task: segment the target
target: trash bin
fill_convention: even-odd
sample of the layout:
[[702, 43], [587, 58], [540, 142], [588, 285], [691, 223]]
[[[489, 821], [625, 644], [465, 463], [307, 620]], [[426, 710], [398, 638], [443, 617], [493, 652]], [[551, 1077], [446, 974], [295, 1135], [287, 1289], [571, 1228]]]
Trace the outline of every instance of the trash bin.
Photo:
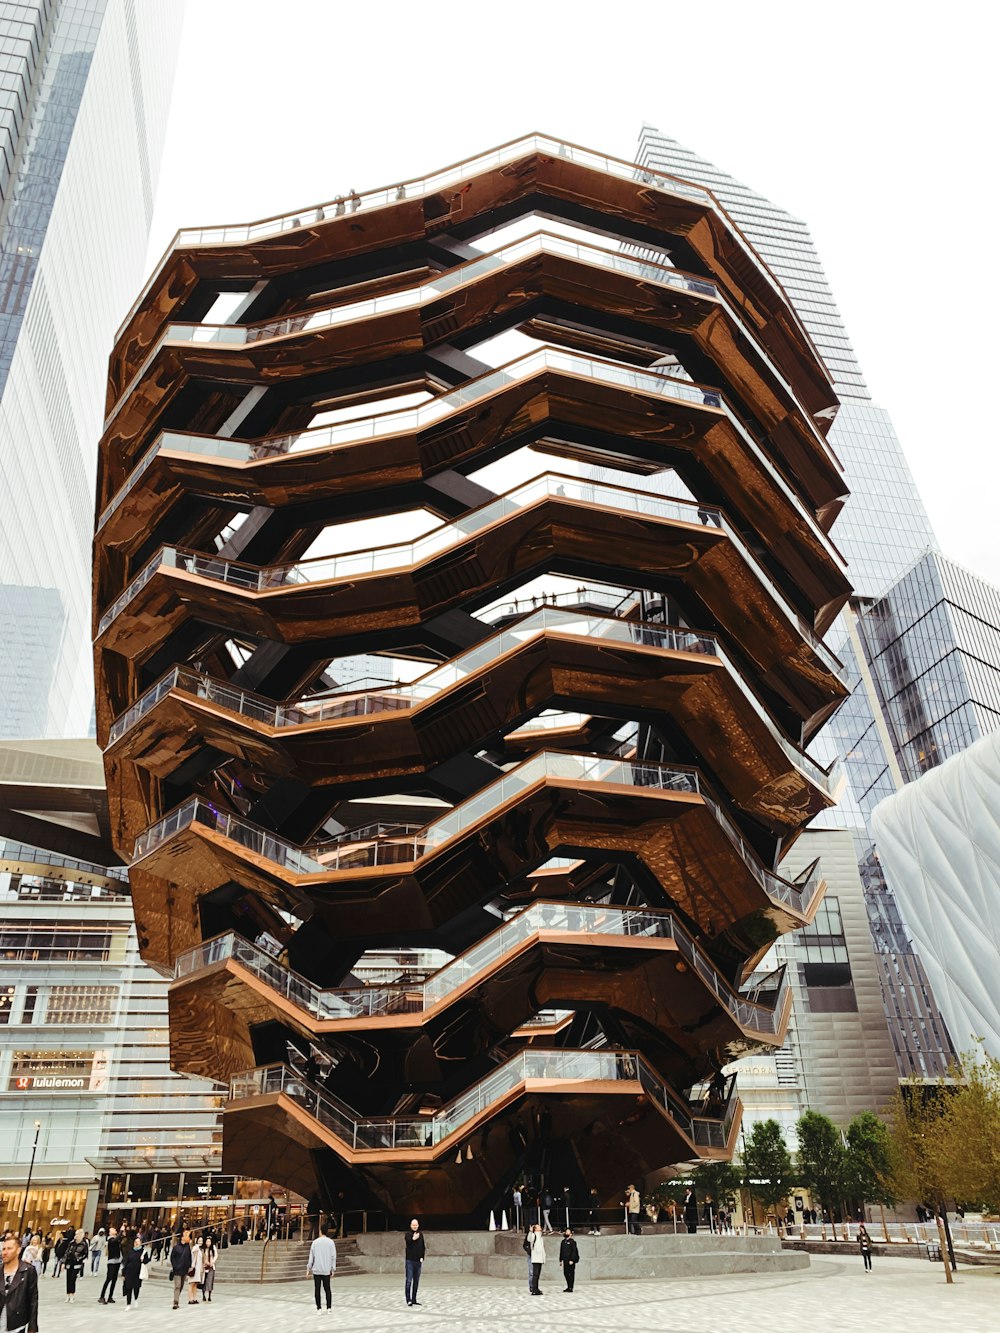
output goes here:
[[937, 1241], [926, 1241], [927, 1259], [933, 1262], [942, 1262], [941, 1244]]

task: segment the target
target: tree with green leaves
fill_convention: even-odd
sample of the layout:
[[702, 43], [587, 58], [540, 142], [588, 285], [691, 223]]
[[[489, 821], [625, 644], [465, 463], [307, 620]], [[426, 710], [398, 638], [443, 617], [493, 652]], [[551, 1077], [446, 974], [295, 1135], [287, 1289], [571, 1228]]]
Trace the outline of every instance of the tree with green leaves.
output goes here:
[[766, 1211], [785, 1201], [795, 1182], [791, 1158], [779, 1123], [772, 1118], [755, 1123], [745, 1136], [742, 1155], [743, 1177], [751, 1198], [759, 1201]]
[[733, 1205], [742, 1182], [742, 1177], [739, 1169], [729, 1162], [719, 1161], [707, 1161], [699, 1164], [691, 1173], [691, 1180], [699, 1201], [711, 1200], [716, 1211], [720, 1205], [728, 1207]]
[[813, 1111], [807, 1111], [800, 1119], [797, 1126], [799, 1143], [797, 1162], [799, 1180], [830, 1213], [833, 1223], [834, 1238], [836, 1239], [836, 1217], [842, 1202], [849, 1190], [846, 1152], [840, 1131], [829, 1117]]
[[887, 1123], [872, 1111], [865, 1111], [854, 1117], [847, 1128], [847, 1167], [846, 1196], [859, 1204], [872, 1203], [889, 1206], [898, 1200], [892, 1186], [891, 1136]]

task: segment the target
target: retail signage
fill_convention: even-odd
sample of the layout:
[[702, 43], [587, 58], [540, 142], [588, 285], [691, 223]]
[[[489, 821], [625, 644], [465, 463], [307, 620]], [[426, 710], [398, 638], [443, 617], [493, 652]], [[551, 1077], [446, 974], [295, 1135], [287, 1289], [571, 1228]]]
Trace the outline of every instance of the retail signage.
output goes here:
[[[8, 1083], [8, 1091], [26, 1092], [43, 1091], [84, 1091], [90, 1093], [97, 1093], [106, 1091], [110, 1057], [105, 1049], [91, 1053], [80, 1053], [80, 1061], [68, 1066], [55, 1063], [46, 1067], [39, 1058], [31, 1073], [11, 1074]], [[82, 1070], [80, 1066], [88, 1054], [91, 1058], [90, 1070]]]

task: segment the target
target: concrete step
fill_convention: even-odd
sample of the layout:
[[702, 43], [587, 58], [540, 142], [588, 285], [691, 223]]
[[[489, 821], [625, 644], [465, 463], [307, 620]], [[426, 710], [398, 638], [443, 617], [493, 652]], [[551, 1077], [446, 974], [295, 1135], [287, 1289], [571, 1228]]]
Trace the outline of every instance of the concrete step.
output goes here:
[[[715, 1235], [708, 1233], [629, 1236], [623, 1234], [576, 1237], [581, 1258], [578, 1270], [581, 1281], [644, 1278], [698, 1277], [744, 1272], [789, 1272], [809, 1267], [808, 1255], [784, 1249], [778, 1236]], [[426, 1233], [428, 1271], [477, 1274], [524, 1282], [526, 1276], [526, 1261], [520, 1233], [496, 1232]], [[396, 1273], [402, 1269], [404, 1246], [402, 1233], [379, 1233], [357, 1237], [357, 1260], [362, 1272]], [[546, 1269], [558, 1279], [559, 1235], [546, 1237]]]
[[[216, 1283], [261, 1283], [302, 1281], [306, 1276], [309, 1248], [305, 1242], [289, 1241], [277, 1241], [269, 1244], [265, 1255], [263, 1242], [250, 1242], [242, 1246], [231, 1246], [219, 1252], [216, 1268]], [[357, 1261], [356, 1241], [352, 1238], [336, 1241], [338, 1254], [337, 1277], [350, 1276], [363, 1271]], [[150, 1277], [167, 1277], [169, 1273], [168, 1261], [164, 1260], [151, 1266]]]

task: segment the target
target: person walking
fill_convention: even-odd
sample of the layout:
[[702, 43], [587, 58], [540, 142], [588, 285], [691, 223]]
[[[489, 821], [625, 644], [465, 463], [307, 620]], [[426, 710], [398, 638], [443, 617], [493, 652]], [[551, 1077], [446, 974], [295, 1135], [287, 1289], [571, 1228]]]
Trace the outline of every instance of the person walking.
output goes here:
[[336, 1246], [332, 1236], [332, 1227], [328, 1224], [321, 1235], [311, 1243], [307, 1266], [307, 1276], [312, 1276], [314, 1284], [314, 1294], [317, 1311], [321, 1310], [321, 1292], [325, 1294], [326, 1310], [330, 1312], [332, 1301], [331, 1280], [336, 1274], [337, 1255]]
[[213, 1235], [207, 1235], [203, 1243], [202, 1252], [203, 1259], [202, 1298], [203, 1302], [211, 1302], [216, 1273], [217, 1249]]
[[2, 1260], [3, 1282], [0, 1288], [0, 1325], [10, 1333], [38, 1333], [38, 1275], [33, 1264], [25, 1262], [20, 1256], [20, 1238], [13, 1232], [9, 1231], [4, 1234], [0, 1250]]
[[142, 1277], [141, 1270], [144, 1259], [143, 1243], [140, 1237], [136, 1236], [132, 1248], [124, 1260], [122, 1275], [123, 1293], [125, 1297], [127, 1306], [131, 1306], [133, 1300], [137, 1301], [139, 1297]]
[[173, 1309], [179, 1308], [180, 1298], [192, 1268], [192, 1253], [190, 1232], [185, 1228], [178, 1239], [172, 1247], [169, 1255], [170, 1273], [173, 1285]]
[[116, 1228], [111, 1227], [108, 1232], [106, 1249], [107, 1259], [106, 1275], [99, 1299], [101, 1304], [115, 1303], [114, 1293], [118, 1278], [122, 1259], [122, 1252], [121, 1245]]
[[566, 1284], [564, 1292], [572, 1292], [574, 1287], [576, 1268], [580, 1259], [578, 1246], [571, 1228], [567, 1226], [562, 1240], [560, 1244], [559, 1261], [562, 1266]]
[[589, 1223], [590, 1227], [589, 1234], [593, 1236], [601, 1235], [599, 1217], [600, 1200], [596, 1188], [591, 1188], [589, 1194]]
[[698, 1220], [698, 1210], [696, 1196], [694, 1190], [690, 1187], [686, 1190], [683, 1205], [683, 1215], [689, 1235], [697, 1232]]
[[188, 1305], [198, 1305], [198, 1289], [203, 1280], [204, 1260], [202, 1239], [199, 1237], [192, 1242], [191, 1249], [191, 1265], [188, 1276]]
[[106, 1251], [107, 1243], [104, 1229], [102, 1227], [97, 1234], [93, 1237], [90, 1243], [90, 1248], [91, 1274], [97, 1274], [102, 1257]]
[[83, 1228], [76, 1230], [74, 1239], [70, 1241], [64, 1254], [63, 1263], [66, 1276], [66, 1301], [71, 1304], [75, 1302], [76, 1285], [86, 1266], [88, 1254], [88, 1246]]
[[51, 1257], [54, 1242], [53, 1233], [49, 1232], [45, 1234], [42, 1249], [42, 1267], [41, 1271], [43, 1275], [45, 1274]]
[[410, 1223], [410, 1229], [405, 1238], [405, 1297], [408, 1306], [418, 1306], [422, 1304], [417, 1300], [417, 1296], [425, 1253], [425, 1241], [420, 1226], [419, 1220], [414, 1218]]
[[540, 1224], [534, 1223], [526, 1239], [528, 1258], [530, 1269], [530, 1277], [529, 1294], [539, 1296], [544, 1294], [540, 1289], [540, 1278], [545, 1259], [544, 1240]]
[[544, 1234], [553, 1234], [550, 1215], [553, 1203], [552, 1194], [546, 1189], [541, 1193], [540, 1202]]
[[872, 1242], [865, 1226], [863, 1224], [859, 1226], [858, 1239], [859, 1247], [863, 1262], [865, 1271], [870, 1273], [872, 1270]]
[[513, 1191], [513, 1212], [514, 1220], [513, 1224], [515, 1229], [520, 1230], [521, 1226], [523, 1199], [521, 1187], [516, 1185]]

